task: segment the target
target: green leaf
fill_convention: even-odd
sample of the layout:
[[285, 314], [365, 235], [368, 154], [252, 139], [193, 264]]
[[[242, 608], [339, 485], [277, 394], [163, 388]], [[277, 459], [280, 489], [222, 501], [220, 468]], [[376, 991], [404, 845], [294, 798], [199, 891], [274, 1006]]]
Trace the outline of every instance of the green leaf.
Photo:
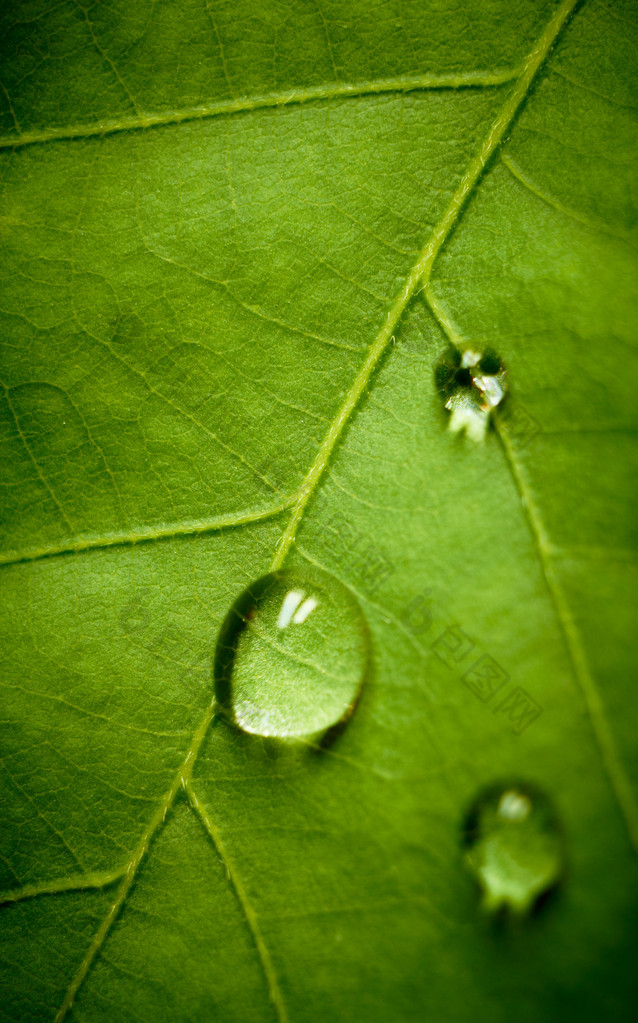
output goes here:
[[[638, 233], [635, 191], [638, 13], [633, 0], [480, 0], [401, 4], [398, 0], [274, 4], [268, 0], [117, 0], [106, 6], [19, 0], [2, 11], [2, 447], [2, 891], [3, 1020], [148, 1021], [493, 1021], [626, 1020], [634, 1003], [638, 830], [635, 671], [636, 292]], [[278, 744], [241, 733], [213, 715], [212, 658], [220, 625], [241, 589], [273, 568], [310, 563], [332, 573], [356, 594], [369, 624], [374, 664], [354, 715], [330, 747]], [[569, 866], [553, 896], [522, 922], [487, 918], [461, 844], [464, 816], [483, 788], [515, 781], [545, 793], [561, 824]], [[435, 383], [435, 367], [449, 346], [496, 351], [508, 369], [510, 393], [482, 444], [451, 434]]]

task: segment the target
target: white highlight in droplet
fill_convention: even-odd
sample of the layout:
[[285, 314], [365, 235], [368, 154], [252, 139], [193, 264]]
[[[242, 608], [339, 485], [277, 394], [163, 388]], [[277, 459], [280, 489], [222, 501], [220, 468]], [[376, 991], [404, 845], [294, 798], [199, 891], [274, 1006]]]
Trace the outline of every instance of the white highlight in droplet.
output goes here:
[[317, 606], [317, 600], [313, 597], [308, 597], [298, 609], [294, 615], [293, 622], [299, 624], [303, 623], [310, 614]]
[[489, 375], [483, 376], [474, 376], [474, 382], [483, 396], [485, 404], [489, 409], [495, 408], [502, 400], [505, 393], [502, 381], [497, 376]]
[[481, 358], [481, 354], [471, 349], [463, 351], [461, 362], [461, 368], [470, 368], [476, 366], [479, 362]]
[[498, 808], [498, 814], [503, 818], [514, 821], [519, 821], [523, 820], [529, 815], [531, 808], [531, 803], [528, 797], [514, 791], [506, 791], [501, 797]]
[[[471, 440], [478, 443], [485, 439], [488, 423], [488, 416], [486, 411], [479, 408], [469, 406], [460, 406], [453, 409], [448, 426], [451, 433], [456, 435], [464, 431]], [[451, 407], [449, 402], [446, 407]]]
[[285, 628], [290, 622], [304, 597], [304, 592], [300, 590], [290, 590], [284, 597], [277, 621], [277, 627], [281, 629]]

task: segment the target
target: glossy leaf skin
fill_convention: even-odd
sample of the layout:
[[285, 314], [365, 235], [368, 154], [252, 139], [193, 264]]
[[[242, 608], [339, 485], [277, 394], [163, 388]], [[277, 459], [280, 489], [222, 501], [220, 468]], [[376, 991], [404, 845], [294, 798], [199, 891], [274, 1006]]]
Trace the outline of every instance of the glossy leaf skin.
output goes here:
[[[0, 1019], [8, 1021], [248, 1021], [372, 1023], [627, 1020], [635, 1003], [638, 822], [635, 669], [636, 196], [638, 11], [633, 1], [503, 0], [332, 3], [190, 0], [94, 5], [18, 0], [3, 7], [0, 106], [3, 333], [0, 358], [2, 761]], [[373, 662], [354, 714], [332, 742], [282, 742], [243, 734], [213, 713], [213, 656], [220, 627], [241, 591], [272, 570], [309, 567], [328, 571], [353, 591], [367, 618]], [[464, 858], [462, 821], [483, 788], [520, 783], [549, 795], [568, 856], [565, 877], [525, 919], [488, 918]], [[434, 374], [449, 345], [499, 353], [511, 388], [483, 443], [450, 434]]]

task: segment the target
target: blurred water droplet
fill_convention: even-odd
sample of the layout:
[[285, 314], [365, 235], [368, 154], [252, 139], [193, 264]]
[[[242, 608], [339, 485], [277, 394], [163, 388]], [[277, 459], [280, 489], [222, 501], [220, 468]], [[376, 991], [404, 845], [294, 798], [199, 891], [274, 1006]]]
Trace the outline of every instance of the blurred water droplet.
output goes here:
[[518, 913], [524, 913], [531, 909], [539, 897], [554, 887], [563, 874], [565, 865], [564, 843], [553, 808], [542, 793], [521, 785], [504, 786], [500, 785], [482, 793], [474, 803], [467, 817], [464, 832], [467, 865], [482, 889], [484, 907], [491, 912], [506, 907]]
[[445, 408], [450, 413], [449, 428], [453, 434], [465, 432], [470, 439], [478, 442], [484, 439], [492, 411], [504, 400], [508, 389], [507, 374], [497, 354], [488, 348], [483, 354], [470, 348], [460, 350], [450, 346], [437, 364], [435, 375], [436, 383]]
[[246, 732], [273, 737], [306, 737], [323, 733], [345, 721], [353, 710], [365, 676], [368, 659], [368, 628], [362, 611], [354, 595], [332, 575], [320, 570], [281, 570], [258, 579], [240, 596], [228, 613], [220, 634], [215, 659], [215, 684], [218, 703], [235, 724]]

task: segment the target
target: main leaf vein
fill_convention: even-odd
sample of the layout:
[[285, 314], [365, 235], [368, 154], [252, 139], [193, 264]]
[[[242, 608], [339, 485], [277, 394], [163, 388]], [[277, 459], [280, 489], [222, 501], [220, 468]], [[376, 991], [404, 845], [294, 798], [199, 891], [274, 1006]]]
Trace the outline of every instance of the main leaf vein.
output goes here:
[[[513, 121], [550, 49], [579, 0], [563, 0], [541, 34], [523, 67], [521, 74], [476, 155], [470, 163], [457, 188], [443, 217], [432, 233], [419, 259], [410, 270], [383, 323], [340, 409], [332, 423], [300, 488], [288, 525], [275, 552], [273, 570], [281, 566], [294, 542], [302, 518], [335, 449], [386, 351], [405, 309], [416, 291], [427, 283], [436, 257], [456, 225], [460, 214], [479, 182], [487, 165]], [[211, 703], [194, 733], [189, 748], [170, 788], [163, 798], [134, 851], [114, 902], [97, 931], [78, 970], [70, 983], [56, 1018], [56, 1023], [62, 1023], [125, 902], [143, 858], [181, 788], [192, 792], [191, 781], [193, 768], [215, 714], [215, 704]], [[274, 975], [260, 957], [271, 991]], [[241, 900], [244, 912], [255, 918], [247, 898]]]

